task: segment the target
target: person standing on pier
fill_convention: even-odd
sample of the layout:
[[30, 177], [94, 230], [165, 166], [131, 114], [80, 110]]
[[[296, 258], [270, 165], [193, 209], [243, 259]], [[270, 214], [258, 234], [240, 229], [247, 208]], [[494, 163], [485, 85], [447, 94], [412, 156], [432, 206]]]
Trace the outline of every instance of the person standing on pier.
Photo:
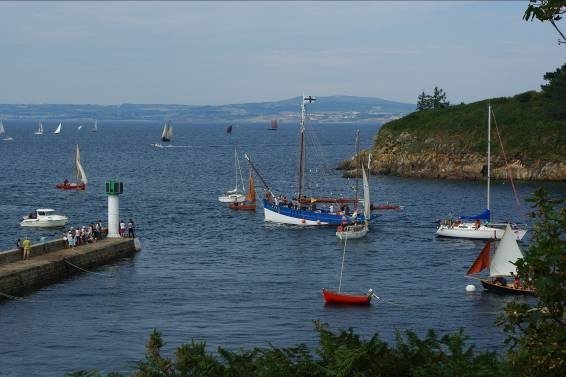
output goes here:
[[31, 245], [31, 241], [26, 237], [23, 242], [22, 244], [23, 248], [23, 260], [25, 260], [29, 258], [30, 256]]
[[135, 238], [135, 228], [133, 220], [130, 217], [128, 224], [128, 237]]

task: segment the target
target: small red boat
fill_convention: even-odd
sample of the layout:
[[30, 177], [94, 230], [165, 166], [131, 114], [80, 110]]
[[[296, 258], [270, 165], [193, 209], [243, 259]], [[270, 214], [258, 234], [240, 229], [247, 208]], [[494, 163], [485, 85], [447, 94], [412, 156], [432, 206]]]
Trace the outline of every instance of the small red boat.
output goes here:
[[371, 206], [371, 210], [401, 210], [405, 207], [402, 206], [389, 204], [372, 204]]
[[322, 294], [326, 303], [331, 304], [337, 304], [360, 305], [369, 305], [373, 296], [373, 291], [374, 290], [370, 289], [367, 294], [350, 294], [327, 290], [323, 288]]
[[86, 186], [84, 183], [80, 183], [82, 184], [63, 182], [65, 183], [60, 183], [56, 185], [56, 188], [66, 190], [85, 190]]

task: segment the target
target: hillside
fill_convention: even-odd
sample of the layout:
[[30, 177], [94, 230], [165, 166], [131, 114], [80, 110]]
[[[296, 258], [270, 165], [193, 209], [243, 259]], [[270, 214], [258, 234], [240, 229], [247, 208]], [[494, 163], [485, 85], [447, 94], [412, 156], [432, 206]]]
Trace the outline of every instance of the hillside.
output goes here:
[[[71, 119], [130, 120], [136, 119], [160, 121], [164, 120], [197, 122], [201, 123], [268, 122], [272, 119], [277, 119], [285, 121], [296, 122], [299, 111], [300, 97], [278, 101], [210, 106], [150, 104], [94, 105], [44, 104], [0, 104], [0, 119], [33, 119], [52, 120]], [[380, 123], [397, 118], [414, 110], [416, 105], [369, 97], [339, 96], [320, 97], [310, 108], [313, 121], [324, 123]]]
[[[529, 180], [566, 180], [566, 117], [548, 115], [546, 100], [542, 93], [531, 91], [508, 98], [497, 98], [464, 105], [451, 106], [441, 109], [418, 111], [384, 125], [375, 137], [372, 153], [373, 159], [372, 169], [374, 173], [430, 178], [479, 179], [485, 176], [487, 145], [487, 106], [491, 103], [493, 112], [491, 141], [492, 161], [492, 176], [497, 179], [505, 179], [507, 175], [505, 161], [497, 132], [497, 128], [514, 178]], [[342, 167], [346, 169], [351, 168], [353, 162], [349, 159]]]

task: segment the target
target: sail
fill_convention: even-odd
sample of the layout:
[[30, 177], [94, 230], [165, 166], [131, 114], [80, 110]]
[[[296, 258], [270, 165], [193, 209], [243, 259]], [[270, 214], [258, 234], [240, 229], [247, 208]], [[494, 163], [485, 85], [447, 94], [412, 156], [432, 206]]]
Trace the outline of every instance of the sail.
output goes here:
[[229, 125], [227, 128], [226, 132], [229, 134], [231, 134], [233, 127], [232, 125]]
[[363, 184], [364, 196], [364, 217], [367, 222], [371, 217], [371, 210], [369, 185], [367, 176], [365, 170], [366, 169], [362, 167]]
[[475, 215], [462, 215], [461, 214], [460, 219], [465, 220], [484, 220], [489, 221], [490, 219], [490, 211], [491, 210], [487, 209], [485, 210], [479, 214]]
[[78, 143], [76, 147], [75, 169], [75, 173], [78, 181], [83, 182], [81, 183], [87, 184], [88, 182], [86, 174], [81, 164], [80, 159], [80, 153]]
[[519, 258], [523, 258], [522, 253], [517, 243], [516, 237], [511, 227], [507, 224], [505, 232], [502, 238], [497, 246], [492, 258], [490, 265], [490, 277], [501, 276], [510, 276], [511, 272], [516, 273], [516, 267], [514, 264]]
[[94, 132], [98, 131], [97, 124], [97, 120], [95, 120], [93, 127], [91, 131]]
[[62, 127], [62, 123], [59, 123], [58, 127], [57, 128], [54, 132], [54, 134], [59, 134], [61, 131]]
[[2, 121], [0, 121], [0, 135], [2, 135], [6, 132], [5, 131]]
[[468, 275], [475, 274], [480, 272], [486, 268], [489, 267], [490, 259], [491, 240], [488, 240], [480, 253], [472, 265], [467, 272]]
[[250, 203], [255, 203], [256, 199], [256, 195], [255, 188], [254, 179], [252, 171], [250, 171], [249, 184], [248, 192], [247, 193], [246, 198], [245, 200]]

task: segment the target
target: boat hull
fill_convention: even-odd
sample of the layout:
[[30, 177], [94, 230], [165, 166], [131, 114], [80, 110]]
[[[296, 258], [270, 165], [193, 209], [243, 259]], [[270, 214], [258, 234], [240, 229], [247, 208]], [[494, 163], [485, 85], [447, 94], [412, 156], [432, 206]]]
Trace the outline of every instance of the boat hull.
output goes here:
[[322, 293], [325, 303], [330, 304], [356, 305], [369, 305], [371, 302], [372, 294], [351, 294], [341, 293], [324, 289], [323, 288]]
[[[470, 223], [471, 224], [463, 224], [456, 226], [440, 225], [436, 232], [436, 235], [442, 237], [457, 238], [480, 239], [502, 239], [505, 229], [496, 228], [483, 225], [478, 228], [476, 228], [474, 224]], [[517, 240], [521, 240], [526, 233], [526, 229], [513, 229], [513, 232]]]
[[485, 279], [480, 279], [480, 281], [485, 290], [486, 290], [502, 294], [525, 295], [536, 295], [536, 291], [531, 289], [521, 288], [514, 288], [513, 286], [498, 284], [491, 280]]
[[226, 203], [241, 203], [245, 201], [245, 195], [241, 194], [236, 194], [225, 195], [218, 197], [219, 202]]
[[337, 230], [336, 233], [336, 237], [341, 240], [359, 239], [365, 237], [369, 231], [368, 225], [364, 224], [353, 225], [345, 226], [343, 231]]
[[230, 203], [229, 206], [229, 208], [234, 210], [249, 211], [256, 211], [256, 204], [244, 204], [234, 203]]
[[283, 205], [276, 205], [265, 200], [263, 202], [264, 207], [265, 221], [283, 224], [306, 226], [317, 226], [338, 225], [345, 221], [352, 221], [351, 217], [345, 220], [342, 214], [330, 213], [319, 211], [313, 211], [289, 208]]
[[64, 216], [57, 216], [57, 218], [47, 219], [24, 219], [20, 224], [20, 226], [25, 227], [38, 227], [45, 228], [58, 227], [62, 227], [66, 225], [68, 221], [68, 218]]
[[84, 184], [77, 184], [71, 183], [73, 184], [67, 184], [61, 183], [56, 185], [56, 188], [64, 190], [84, 190], [86, 189], [86, 185]]

